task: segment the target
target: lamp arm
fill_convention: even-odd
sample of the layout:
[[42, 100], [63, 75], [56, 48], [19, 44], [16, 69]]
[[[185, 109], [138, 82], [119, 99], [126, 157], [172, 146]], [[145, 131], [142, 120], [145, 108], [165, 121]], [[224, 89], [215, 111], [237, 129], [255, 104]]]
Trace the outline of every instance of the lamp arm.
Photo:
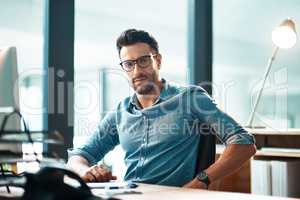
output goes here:
[[252, 126], [254, 118], [254, 116], [258, 106], [260, 100], [264, 89], [265, 83], [268, 77], [274, 60], [275, 60], [277, 53], [279, 49], [278, 45], [277, 47], [276, 45], [273, 51], [272, 56], [269, 58], [268, 63], [266, 70], [264, 74], [262, 85], [260, 89], [255, 102], [254, 107], [252, 111], [248, 122], [248, 126], [247, 127], [251, 128], [254, 126]]

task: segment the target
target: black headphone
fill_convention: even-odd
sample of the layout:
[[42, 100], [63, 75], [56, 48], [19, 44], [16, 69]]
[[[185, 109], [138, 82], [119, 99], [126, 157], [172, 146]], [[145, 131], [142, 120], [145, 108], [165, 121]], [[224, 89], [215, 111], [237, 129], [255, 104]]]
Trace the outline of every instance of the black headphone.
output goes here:
[[[85, 182], [75, 173], [69, 170], [63, 168], [49, 167], [43, 167], [38, 173], [34, 174], [28, 173], [24, 173], [27, 180], [24, 188], [25, 190], [24, 194], [22, 198], [24, 200], [60, 200], [64, 199], [81, 200], [101, 200], [102, 198], [94, 196]], [[75, 187], [65, 183], [63, 178], [66, 176], [79, 182], [80, 186], [79, 187]]]

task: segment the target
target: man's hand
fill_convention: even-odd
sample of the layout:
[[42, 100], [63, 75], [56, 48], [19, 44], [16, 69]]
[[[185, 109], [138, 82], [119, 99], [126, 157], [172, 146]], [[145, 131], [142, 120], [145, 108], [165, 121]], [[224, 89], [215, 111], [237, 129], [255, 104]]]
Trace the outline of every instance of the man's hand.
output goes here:
[[112, 180], [116, 180], [117, 178], [117, 177], [112, 175], [112, 173], [103, 167], [98, 165], [94, 165], [86, 170], [82, 173], [81, 178], [86, 182], [106, 182]]
[[207, 189], [207, 185], [204, 183], [200, 181], [196, 178], [194, 178], [194, 179], [183, 186], [184, 188], [188, 188], [201, 189]]

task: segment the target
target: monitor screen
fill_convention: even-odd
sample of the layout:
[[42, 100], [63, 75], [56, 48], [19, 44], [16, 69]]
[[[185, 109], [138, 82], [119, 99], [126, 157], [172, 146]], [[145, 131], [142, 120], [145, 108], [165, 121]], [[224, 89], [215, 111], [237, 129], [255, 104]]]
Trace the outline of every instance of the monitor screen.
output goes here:
[[[15, 108], [19, 109], [19, 87], [17, 79], [18, 79], [17, 58], [17, 53], [15, 47], [11, 47], [1, 48], [0, 46], [0, 128], [3, 121], [4, 116], [10, 112]], [[18, 116], [14, 115], [10, 119], [5, 127], [5, 130], [20, 130], [20, 120]], [[13, 150], [20, 149], [19, 144], [17, 148], [17, 146], [9, 144], [4, 144], [0, 142], [0, 150]]]

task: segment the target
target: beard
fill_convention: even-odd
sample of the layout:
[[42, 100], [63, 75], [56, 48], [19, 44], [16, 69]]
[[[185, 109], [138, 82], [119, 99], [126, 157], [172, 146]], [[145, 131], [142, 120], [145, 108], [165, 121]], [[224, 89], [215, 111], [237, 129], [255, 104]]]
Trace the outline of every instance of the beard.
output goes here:
[[134, 87], [134, 89], [138, 94], [143, 95], [151, 94], [155, 89], [155, 83], [151, 81], [148, 81], [145, 83]]
[[145, 80], [141, 81], [141, 83], [136, 85], [134, 82], [132, 83], [134, 91], [137, 93], [141, 95], [149, 95], [155, 92], [156, 92], [156, 90], [160, 91], [159, 86], [156, 84], [157, 76], [155, 72], [154, 72], [149, 76], [150, 75], [146, 76], [144, 75], [140, 76], [145, 78]]

